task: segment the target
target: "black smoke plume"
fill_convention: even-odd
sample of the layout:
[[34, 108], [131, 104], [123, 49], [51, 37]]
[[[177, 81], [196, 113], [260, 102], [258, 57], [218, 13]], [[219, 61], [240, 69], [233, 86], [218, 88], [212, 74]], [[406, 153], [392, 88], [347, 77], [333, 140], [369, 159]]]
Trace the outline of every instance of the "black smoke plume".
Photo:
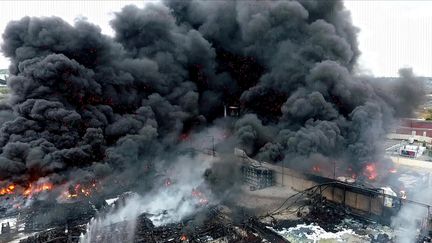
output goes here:
[[363, 162], [380, 159], [379, 142], [390, 128], [395, 117], [409, 115], [422, 101], [423, 89], [420, 83], [409, 70], [402, 70], [400, 79], [390, 84], [377, 83], [371, 78], [354, 76], [353, 72], [359, 52], [356, 36], [358, 29], [352, 25], [349, 13], [339, 1], [200, 1], [190, 0], [149, 4], [143, 9], [133, 6], [127, 6], [117, 13], [111, 23], [115, 37], [103, 36], [99, 27], [80, 19], [71, 25], [57, 17], [42, 18], [26, 17], [9, 23], [3, 35], [2, 51], [11, 60], [8, 84], [11, 92], [8, 106], [2, 107], [0, 137], [0, 180], [32, 181], [45, 176], [63, 180], [121, 175], [131, 181], [154, 176], [156, 158], [172, 153], [182, 142], [182, 137], [214, 125], [223, 115], [223, 105], [240, 105], [242, 115], [238, 120], [225, 126], [232, 135], [226, 141], [246, 150], [251, 155], [270, 162], [288, 161], [292, 164], [305, 164], [312, 157], [343, 160], [359, 168]]

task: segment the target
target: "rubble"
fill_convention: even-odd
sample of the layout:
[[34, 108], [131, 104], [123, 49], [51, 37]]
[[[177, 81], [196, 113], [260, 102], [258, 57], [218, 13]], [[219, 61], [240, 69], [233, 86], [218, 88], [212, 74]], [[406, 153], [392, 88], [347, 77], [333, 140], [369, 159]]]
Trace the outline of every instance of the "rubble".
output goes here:
[[78, 242], [80, 234], [85, 231], [85, 225], [78, 225], [80, 226], [68, 227], [59, 227], [52, 229], [47, 230], [19, 241], [19, 243], [31, 243], [64, 242]]
[[[139, 216], [134, 224], [134, 232], [127, 227], [130, 222], [124, 221], [108, 225], [91, 243], [112, 242], [120, 242], [125, 239], [129, 242], [147, 242], [151, 243], [168, 242], [297, 242], [313, 242], [318, 239], [324, 239], [328, 242], [364, 242], [393, 243], [395, 237], [391, 228], [362, 217], [341, 204], [333, 202], [319, 194], [308, 192], [298, 192], [299, 197], [277, 210], [276, 214], [281, 214], [285, 211], [298, 217], [293, 220], [283, 220], [287, 218], [269, 214], [266, 220], [254, 217], [252, 212], [248, 212], [236, 207], [202, 205], [194, 214], [187, 217], [178, 222], [161, 225], [152, 223], [153, 214], [144, 213]], [[108, 200], [111, 204], [110, 207], [104, 199], [99, 202], [83, 201], [60, 204], [54, 209], [46, 202], [36, 202], [30, 209], [22, 209], [18, 221], [25, 224], [24, 232], [36, 232], [36, 234], [20, 241], [20, 243], [65, 242], [79, 242], [81, 234], [85, 233], [87, 223], [95, 214], [97, 208], [99, 213], [113, 208], [119, 208], [131, 193], [126, 193], [113, 200]], [[430, 242], [429, 238], [419, 238], [419, 242]], [[40, 220], [48, 215], [52, 219], [45, 222]], [[50, 213], [58, 217], [53, 217]]]
[[57, 203], [55, 201], [43, 200], [34, 200], [31, 205], [14, 212], [14, 215], [8, 214], [2, 215], [1, 220], [3, 224], [10, 224], [8, 231], [0, 233], [0, 242], [9, 242], [15, 240], [14, 242], [29, 243], [56, 242], [78, 242], [80, 234], [84, 232], [86, 223], [95, 215], [96, 211], [101, 209], [107, 205], [102, 202], [94, 199], [92, 200], [79, 200], [67, 203]]
[[[175, 243], [188, 242], [275, 242], [286, 242], [279, 236], [265, 227], [267, 226], [259, 222], [254, 218], [248, 218], [241, 222], [233, 222], [232, 216], [227, 208], [220, 206], [209, 206], [204, 209], [178, 222], [159, 226], [155, 226], [146, 213], [140, 215], [136, 222], [135, 232], [130, 242], [154, 243], [171, 242]], [[81, 234], [85, 233], [86, 227], [85, 222], [82, 224], [86, 217], [79, 215], [81, 220], [69, 222], [69, 225], [58, 225], [38, 233], [25, 239], [20, 241], [20, 243], [70, 242], [79, 242]], [[101, 235], [97, 235], [90, 243], [114, 242], [118, 242], [127, 238], [128, 232], [127, 221], [117, 223], [108, 225]], [[76, 223], [73, 227], [71, 223]]]
[[35, 231], [48, 228], [55, 227], [61, 225], [80, 225], [85, 224], [93, 217], [95, 213], [95, 209], [92, 204], [83, 202], [76, 202], [78, 203], [64, 204], [59, 204], [54, 208], [49, 205], [36, 205], [30, 208], [25, 210], [21, 213], [20, 220], [25, 222], [25, 231]]
[[[263, 242], [269, 235], [264, 236], [255, 230], [258, 229], [265, 230], [265, 227], [261, 225], [257, 227], [257, 222], [253, 221], [245, 221], [243, 225], [232, 222], [230, 215], [224, 214], [222, 205], [214, 207], [209, 207], [197, 214], [191, 216], [181, 221], [181, 222], [155, 227], [151, 221], [143, 214], [138, 219], [134, 242], [147, 242], [151, 243], [168, 242]], [[274, 233], [273, 237], [278, 237]]]
[[[124, 209], [128, 199], [138, 194], [131, 192], [127, 192], [120, 195], [106, 195], [106, 200], [92, 201], [90, 197], [77, 197], [84, 200], [73, 199], [54, 207], [50, 200], [35, 201], [31, 207], [20, 209], [19, 222], [25, 225], [23, 232], [36, 233], [19, 242], [25, 243], [60, 242], [78, 242], [85, 239], [89, 243], [140, 242], [262, 242], [313, 242], [319, 239], [324, 239], [329, 242], [394, 242], [394, 235], [392, 229], [372, 221], [373, 216], [380, 216], [380, 213], [372, 212], [372, 207], [363, 208], [364, 213], [354, 213], [360, 209], [344, 202], [347, 191], [357, 201], [356, 194], [364, 197], [359, 203], [366, 206], [373, 198], [385, 202], [382, 190], [357, 183], [350, 184], [318, 176], [307, 175], [303, 178], [318, 184], [303, 190], [293, 188], [291, 193], [285, 194], [277, 199], [269, 197], [273, 202], [284, 201], [277, 209], [267, 214], [267, 220], [254, 216], [259, 213], [255, 204], [252, 208], [242, 205], [237, 201], [225, 202], [215, 206], [200, 187], [192, 187], [191, 192], [182, 198], [181, 202], [189, 198], [193, 206], [192, 215], [186, 214], [172, 220], [171, 214], [178, 209], [162, 207], [152, 211], [137, 211], [133, 218], [118, 217], [115, 221], [107, 220], [94, 231], [86, 225], [94, 216]], [[256, 203], [265, 197], [266, 193], [251, 192], [245, 187], [245, 191], [256, 194], [257, 198]], [[169, 185], [165, 185], [164, 190], [172, 189], [178, 182], [169, 180]], [[262, 188], [261, 192], [274, 193], [272, 189]], [[142, 200], [137, 204], [144, 205], [150, 201]], [[92, 232], [88, 238], [81, 235]], [[381, 214], [381, 218], [389, 216]], [[339, 200], [334, 195], [340, 195]], [[288, 193], [283, 186], [284, 193]], [[270, 203], [266, 209], [270, 209]]]
[[[394, 231], [390, 226], [384, 225], [356, 214], [340, 204], [329, 201], [324, 198], [317, 195], [310, 196], [309, 200], [303, 200], [308, 204], [302, 206], [296, 205], [297, 211], [303, 213], [297, 213], [298, 218], [294, 220], [275, 220], [276, 217], [273, 217], [272, 224], [267, 227], [277, 233], [286, 239], [291, 242], [316, 242], [322, 240], [326, 242], [360, 242], [383, 243], [391, 243], [398, 242], [397, 237]], [[418, 236], [416, 243], [431, 242], [430, 236]], [[284, 210], [291, 210], [291, 208], [287, 208]], [[309, 210], [304, 210], [305, 206]]]

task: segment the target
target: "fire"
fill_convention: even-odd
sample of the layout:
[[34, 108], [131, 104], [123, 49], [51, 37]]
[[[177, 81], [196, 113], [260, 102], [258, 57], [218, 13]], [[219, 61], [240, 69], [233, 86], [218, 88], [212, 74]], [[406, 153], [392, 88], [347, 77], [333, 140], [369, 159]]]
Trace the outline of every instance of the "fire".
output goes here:
[[69, 199], [78, 197], [78, 194], [72, 194], [66, 193], [66, 197]]
[[6, 195], [14, 194], [14, 193], [16, 186], [13, 184], [11, 184], [6, 187], [0, 189], [0, 194], [1, 196]]
[[188, 239], [186, 235], [184, 234], [182, 234], [182, 236], [180, 238], [181, 241], [187, 241]]
[[370, 163], [366, 165], [363, 173], [369, 180], [375, 180], [377, 178], [378, 174], [376, 169], [376, 165], [374, 163]]
[[172, 183], [171, 179], [169, 178], [165, 179], [165, 182], [164, 183], [166, 187], [169, 187]]
[[179, 138], [181, 141], [185, 141], [189, 139], [189, 134], [185, 133], [181, 134]]
[[191, 193], [193, 197], [196, 197], [194, 198], [198, 199], [198, 204], [201, 206], [207, 205], [209, 202], [207, 198], [202, 192], [197, 189], [192, 189], [192, 193]]
[[94, 191], [98, 190], [97, 185], [96, 183], [92, 183], [91, 185], [86, 186], [81, 184], [77, 184], [74, 186], [70, 186], [63, 194], [63, 196], [67, 199], [72, 199], [80, 197], [90, 197]]
[[199, 200], [199, 204], [202, 205], [207, 205], [208, 204], [208, 200], [205, 198], [200, 198]]
[[312, 171], [315, 172], [321, 172], [321, 168], [317, 165], [315, 165], [312, 167]]
[[357, 179], [357, 174], [353, 171], [354, 170], [350, 167], [347, 168], [347, 173], [351, 175], [348, 176], [351, 177], [353, 179]]
[[[37, 182], [33, 182], [29, 183], [27, 187], [19, 186], [21, 185], [10, 184], [5, 187], [0, 188], [0, 196], [9, 195], [21, 196], [24, 197], [31, 198], [41, 193], [53, 190], [54, 184], [44, 179], [45, 180], [38, 180]], [[63, 198], [69, 199], [79, 197], [90, 197], [92, 193], [98, 189], [96, 182], [85, 186], [81, 184], [77, 184], [71, 187], [62, 194]], [[58, 186], [56, 187], [60, 188], [63, 186]]]
[[27, 197], [30, 197], [36, 194], [38, 194], [44, 191], [47, 191], [52, 190], [53, 186], [53, 184], [49, 182], [46, 182], [42, 183], [32, 183], [24, 190], [23, 195]]
[[31, 183], [26, 187], [25, 187], [11, 183], [5, 187], [0, 188], [0, 196], [9, 195], [13, 195], [18, 196], [20, 195], [26, 197], [31, 197], [44, 191], [48, 191], [52, 189], [53, 188], [53, 184], [47, 181], [41, 182], [40, 181]]

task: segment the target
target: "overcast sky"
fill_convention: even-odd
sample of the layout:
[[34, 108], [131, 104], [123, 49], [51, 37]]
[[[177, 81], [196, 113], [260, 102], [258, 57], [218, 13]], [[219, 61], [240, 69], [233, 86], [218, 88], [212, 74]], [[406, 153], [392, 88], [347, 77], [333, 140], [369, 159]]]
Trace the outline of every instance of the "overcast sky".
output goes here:
[[[396, 76], [399, 67], [412, 67], [415, 73], [422, 76], [432, 76], [432, 1], [389, 1], [351, 0], [344, 3], [351, 11], [354, 24], [361, 29], [358, 37], [362, 54], [359, 61], [360, 65], [360, 71], [377, 76]], [[0, 0], [1, 11], [0, 16], [0, 32], [3, 33], [5, 27], [10, 20], [17, 20], [25, 16], [59, 16], [71, 23], [78, 17], [84, 17], [101, 27], [103, 33], [113, 36], [113, 32], [109, 25], [109, 20], [113, 18], [113, 12], [118, 11], [124, 5], [133, 3], [141, 7], [145, 5], [145, 1], [33, 1], [8, 1]], [[7, 68], [9, 61], [0, 54], [0, 68]]]

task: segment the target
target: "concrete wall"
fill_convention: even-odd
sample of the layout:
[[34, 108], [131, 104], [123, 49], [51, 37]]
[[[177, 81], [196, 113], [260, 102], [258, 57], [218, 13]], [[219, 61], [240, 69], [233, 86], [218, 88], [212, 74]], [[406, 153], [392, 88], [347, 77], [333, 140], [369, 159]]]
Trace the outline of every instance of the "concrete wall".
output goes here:
[[395, 156], [390, 156], [391, 160], [396, 164], [400, 166], [408, 166], [411, 168], [416, 169], [414, 168], [420, 169], [424, 169], [428, 172], [432, 172], [432, 162], [408, 158], [407, 157]]
[[383, 212], [384, 202], [384, 195], [375, 194], [371, 193], [366, 193], [366, 191], [360, 192], [351, 191], [352, 188], [343, 188], [336, 186], [328, 186], [323, 194], [328, 200], [345, 205], [355, 210], [358, 214], [365, 215], [372, 215], [381, 216]]
[[432, 135], [431, 133], [431, 137], [424, 136], [416, 135], [415, 136], [411, 135], [411, 132], [410, 132], [406, 134], [402, 134], [392, 133], [387, 135], [387, 138], [391, 139], [406, 140], [407, 140], [412, 137], [417, 141], [429, 143], [432, 143]]
[[432, 137], [432, 129], [418, 128], [400, 127], [395, 130], [396, 135], [397, 134], [403, 134], [410, 135], [423, 136]]
[[421, 120], [417, 119], [401, 119], [399, 123], [399, 127], [395, 128], [397, 134], [403, 134], [412, 135], [415, 131], [415, 135], [422, 136], [432, 137], [432, 121]]
[[302, 191], [318, 184], [318, 183], [312, 181], [303, 174], [289, 168], [284, 167], [277, 165], [267, 163], [263, 162], [262, 166], [266, 167], [274, 171], [275, 181], [275, 185], [280, 186], [287, 186], [292, 188], [298, 191]]

